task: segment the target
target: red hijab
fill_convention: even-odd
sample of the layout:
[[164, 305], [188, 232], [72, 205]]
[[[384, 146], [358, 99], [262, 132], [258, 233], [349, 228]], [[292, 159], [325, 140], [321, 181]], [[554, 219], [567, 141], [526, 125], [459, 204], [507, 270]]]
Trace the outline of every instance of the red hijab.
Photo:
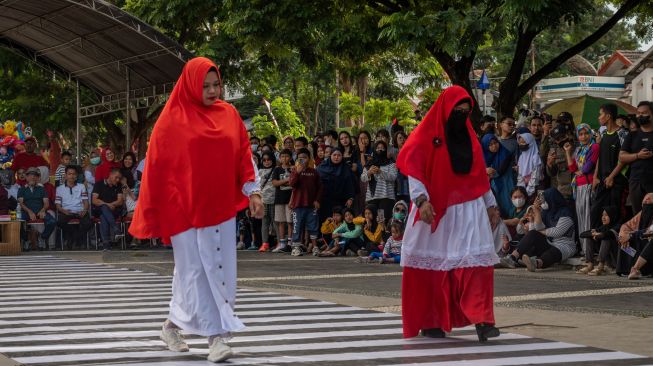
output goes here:
[[99, 182], [108, 178], [112, 169], [120, 167], [120, 163], [113, 161], [108, 161], [107, 156], [106, 157], [108, 151], [113, 151], [109, 148], [106, 148], [101, 151], [100, 157], [101, 155], [101, 164], [96, 167], [95, 174], [95, 182]]
[[[453, 108], [458, 104], [466, 99], [472, 103], [472, 99], [463, 87], [453, 86], [444, 90], [422, 121], [409, 136], [398, 156], [397, 165], [402, 174], [415, 178], [424, 184], [428, 192], [430, 200], [436, 214], [432, 226], [433, 233], [448, 207], [476, 199], [486, 193], [490, 188], [486, 172], [482, 148], [471, 125], [471, 121], [467, 117], [466, 124], [471, 141], [472, 153], [472, 166], [468, 174], [458, 174], [453, 171], [445, 134], [445, 125]], [[418, 211], [415, 220], [420, 220]]]
[[187, 63], [172, 93], [153, 130], [147, 154], [138, 203], [129, 232], [137, 238], [163, 238], [164, 242], [169, 242], [170, 237], [193, 228], [200, 228], [217, 225], [233, 217], [248, 205], [248, 199], [242, 193], [243, 184], [255, 181], [255, 175], [250, 144], [245, 126], [235, 108], [221, 99], [208, 107], [203, 104], [203, 84], [208, 71], [219, 69], [207, 58], [197, 57]]

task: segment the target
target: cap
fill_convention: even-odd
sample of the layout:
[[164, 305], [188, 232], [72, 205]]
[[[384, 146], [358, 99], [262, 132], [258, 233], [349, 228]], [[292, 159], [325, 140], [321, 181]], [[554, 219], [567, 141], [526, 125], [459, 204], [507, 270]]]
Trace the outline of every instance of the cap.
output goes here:
[[41, 175], [40, 170], [36, 167], [31, 167], [27, 169], [26, 174], [27, 175], [31, 175], [31, 174], [39, 176]]
[[557, 116], [556, 120], [561, 121], [568, 121], [573, 122], [573, 116], [568, 112], [562, 112]]
[[561, 138], [566, 136], [571, 130], [570, 126], [566, 124], [558, 124], [551, 132], [551, 136], [555, 139], [557, 140]]

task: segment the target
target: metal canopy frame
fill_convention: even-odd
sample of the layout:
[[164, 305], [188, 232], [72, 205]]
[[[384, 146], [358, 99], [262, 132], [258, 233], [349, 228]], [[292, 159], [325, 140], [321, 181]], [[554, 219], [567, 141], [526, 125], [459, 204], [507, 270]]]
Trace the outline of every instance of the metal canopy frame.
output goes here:
[[[193, 57], [192, 53], [152, 27], [104, 0], [0, 0], [0, 45], [75, 84], [77, 113], [76, 126], [77, 160], [81, 159], [81, 119], [124, 110], [126, 126], [129, 126], [130, 109], [147, 107], [167, 99], [186, 61]], [[80, 86], [88, 87], [99, 97], [96, 103], [81, 105]], [[125, 128], [126, 148], [131, 144], [130, 128]]]

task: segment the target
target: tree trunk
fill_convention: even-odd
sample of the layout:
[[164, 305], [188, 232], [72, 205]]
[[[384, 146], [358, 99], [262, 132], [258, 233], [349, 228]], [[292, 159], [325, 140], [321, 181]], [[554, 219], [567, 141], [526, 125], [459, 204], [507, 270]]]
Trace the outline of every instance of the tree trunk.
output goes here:
[[480, 108], [475, 96], [470, 77], [471, 68], [475, 57], [475, 53], [461, 58], [457, 61], [448, 54], [440, 51], [433, 51], [434, 48], [430, 48], [432, 54], [444, 69], [452, 83], [453, 84], [463, 87], [468, 92], [472, 99], [474, 105], [470, 117], [474, 125], [478, 125], [482, 116]]
[[[360, 105], [364, 110], [367, 99], [368, 81], [368, 77], [369, 76], [365, 75], [357, 79], [356, 83], [357, 91], [357, 95], [360, 99]], [[359, 122], [359, 128], [363, 128], [365, 122], [365, 118], [363, 113]]]

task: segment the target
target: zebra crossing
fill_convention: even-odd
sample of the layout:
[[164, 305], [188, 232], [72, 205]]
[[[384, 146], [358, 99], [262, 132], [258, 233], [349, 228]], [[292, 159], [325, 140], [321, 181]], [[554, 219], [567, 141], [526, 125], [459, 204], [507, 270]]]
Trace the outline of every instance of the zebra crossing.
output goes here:
[[[27, 257], [0, 257], [0, 352], [22, 364], [50, 366], [78, 365], [183, 366], [214, 365], [205, 360], [208, 350], [207, 339], [187, 335], [190, 353], [169, 352], [158, 338], [161, 325], [167, 314], [171, 288], [171, 277], [52, 256], [31, 256]], [[473, 328], [458, 330], [446, 339], [402, 339], [401, 318], [396, 315], [282, 294], [239, 288], [236, 311], [247, 327], [245, 331], [237, 333], [230, 343], [237, 355], [226, 364], [237, 365], [412, 365], [421, 366], [450, 365], [481, 366], [534, 364], [549, 365], [653, 365], [652, 359], [632, 354], [534, 338], [508, 333], [485, 344], [478, 344]]]

